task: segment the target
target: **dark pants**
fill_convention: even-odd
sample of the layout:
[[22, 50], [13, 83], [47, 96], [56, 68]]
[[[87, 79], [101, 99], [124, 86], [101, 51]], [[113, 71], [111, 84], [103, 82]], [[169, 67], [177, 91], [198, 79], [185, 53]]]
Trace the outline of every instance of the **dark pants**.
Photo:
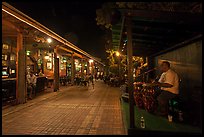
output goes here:
[[32, 84], [28, 84], [28, 96], [31, 100], [32, 98], [32, 94], [36, 95], [36, 90], [35, 92], [36, 86]]
[[157, 97], [158, 105], [158, 111], [160, 111], [162, 113], [167, 114], [168, 112], [168, 106], [169, 100], [175, 97], [177, 95], [175, 94], [174, 94], [168, 91], [162, 90], [161, 89], [161, 94]]

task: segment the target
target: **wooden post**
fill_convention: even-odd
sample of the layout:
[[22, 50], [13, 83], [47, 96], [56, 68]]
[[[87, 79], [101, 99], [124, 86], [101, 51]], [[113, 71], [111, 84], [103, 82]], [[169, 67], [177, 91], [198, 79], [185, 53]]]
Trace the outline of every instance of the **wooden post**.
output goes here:
[[83, 78], [84, 74], [84, 68], [85, 62], [84, 64], [84, 59], [81, 59], [81, 75]]
[[75, 70], [74, 57], [74, 53], [72, 53], [71, 56], [71, 81], [72, 85], [74, 85], [74, 81], [75, 73], [74, 68]]
[[95, 69], [94, 66], [94, 62], [91, 62], [91, 67], [92, 69], [91, 72], [93, 76], [95, 71], [93, 70]]
[[89, 60], [87, 60], [87, 74], [91, 73], [90, 72], [89, 68], [90, 66]]
[[22, 33], [18, 33], [17, 38], [17, 57], [16, 62], [17, 60], [16, 67], [16, 102], [17, 104], [21, 104], [26, 102], [27, 89], [26, 80], [26, 61], [25, 46], [23, 44], [23, 35]]
[[54, 52], [54, 91], [58, 91], [59, 89], [59, 58], [57, 58], [57, 50], [55, 47]]
[[68, 76], [68, 63], [66, 58], [66, 62], [65, 65], [66, 63], [65, 71], [66, 69], [66, 74], [64, 75]]
[[134, 128], [135, 127], [134, 112], [134, 104], [133, 89], [134, 91], [133, 86], [133, 62], [132, 55], [133, 57], [132, 44], [132, 22], [131, 17], [128, 16], [126, 17], [127, 21], [127, 56], [128, 72], [128, 84], [129, 100], [129, 108], [130, 120], [129, 124], [130, 122], [130, 128]]

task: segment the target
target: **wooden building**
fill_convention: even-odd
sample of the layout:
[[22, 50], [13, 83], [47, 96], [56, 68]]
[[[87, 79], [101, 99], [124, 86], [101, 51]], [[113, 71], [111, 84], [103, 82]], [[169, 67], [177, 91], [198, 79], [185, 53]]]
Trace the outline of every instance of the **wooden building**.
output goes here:
[[[2, 73], [5, 74], [3, 78], [7, 78], [2, 80], [6, 82], [15, 80], [15, 85], [12, 85], [15, 89], [16, 104], [21, 103], [25, 103], [26, 101], [27, 88], [26, 81], [26, 76], [27, 72], [32, 71], [38, 74], [41, 69], [46, 78], [54, 82], [53, 86], [53, 90], [55, 91], [59, 90], [60, 76], [70, 76], [73, 84], [76, 71], [75, 64], [75, 59], [80, 60], [81, 68], [83, 72], [85, 67], [87, 69], [86, 73], [89, 73], [89, 69], [83, 65], [88, 64], [90, 59], [96, 63], [100, 64], [100, 67], [103, 67], [103, 63], [99, 60], [87, 53], [49, 29], [42, 25], [38, 22], [16, 9], [4, 1], [2, 4], [2, 67]], [[10, 84], [6, 86], [11, 86]]]

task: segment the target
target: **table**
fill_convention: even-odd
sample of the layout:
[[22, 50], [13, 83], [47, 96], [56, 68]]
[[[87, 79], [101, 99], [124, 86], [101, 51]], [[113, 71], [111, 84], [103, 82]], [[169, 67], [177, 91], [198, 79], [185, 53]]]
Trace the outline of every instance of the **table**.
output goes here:
[[54, 79], [52, 78], [47, 78], [47, 84], [48, 82], [47, 87], [50, 88], [51, 88], [52, 84], [53, 86]]
[[14, 99], [16, 99], [16, 78], [5, 78], [7, 79], [2, 79], [2, 101], [6, 101]]
[[47, 83], [47, 78], [43, 76], [39, 76], [37, 77], [36, 86], [36, 93], [38, 93], [42, 91], [44, 91], [46, 83]]

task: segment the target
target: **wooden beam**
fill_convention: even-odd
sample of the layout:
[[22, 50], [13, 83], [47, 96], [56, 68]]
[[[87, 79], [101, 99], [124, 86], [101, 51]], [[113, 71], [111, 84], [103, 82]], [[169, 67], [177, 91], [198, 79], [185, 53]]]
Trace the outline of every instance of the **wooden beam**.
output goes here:
[[[123, 33], [125, 21], [125, 16], [123, 16], [122, 19], [122, 23], [120, 35], [119, 46], [119, 51], [121, 46], [122, 48], [123, 43], [122, 38], [123, 40]], [[119, 72], [120, 72], [120, 71], [119, 70]]]
[[54, 39], [55, 39], [59, 42], [63, 44], [69, 48], [74, 49], [72, 50], [79, 52], [77, 53], [81, 53], [81, 54], [90, 58], [91, 58], [97, 62], [101, 64], [103, 64], [103, 63], [99, 61], [89, 54], [79, 48], [70, 42], [60, 36], [54, 32], [50, 30], [38, 22], [34, 20], [28, 16], [24, 14], [7, 3], [6, 2], [2, 2], [2, 12], [4, 12], [12, 16], [18, 20], [20, 20], [20, 21], [25, 23], [34, 28], [49, 36]]
[[133, 37], [142, 37], [154, 39], [159, 39], [159, 40], [164, 38], [168, 36], [160, 35], [156, 35], [143, 33], [133, 33]]
[[200, 13], [193, 13], [195, 14], [189, 13], [183, 13], [162, 11], [145, 10], [135, 10], [127, 11], [129, 10], [123, 10], [124, 13], [125, 11], [125, 15], [128, 15], [129, 12], [131, 13], [130, 16], [135, 17], [139, 17], [144, 19], [148, 19], [160, 21], [173, 22], [178, 22], [183, 21], [183, 22], [196, 24], [196, 22], [202, 20], [202, 14]]
[[[74, 52], [70, 50], [61, 46], [58, 47], [58, 48], [63, 50], [69, 53], [70, 53]], [[80, 54], [76, 53], [74, 53], [74, 56], [81, 58], [82, 58], [84, 57]]]
[[10, 28], [16, 31], [17, 32], [21, 32], [23, 31], [11, 22], [5, 19], [2, 19], [2, 25], [8, 26]]
[[184, 22], [180, 23], [181, 22], [159, 22], [155, 20], [152, 21], [152, 20], [147, 21], [137, 20], [138, 19], [134, 20], [134, 23], [138, 26], [148, 27], [153, 28], [159, 28], [169, 30], [176, 30], [187, 31], [185, 30], [194, 31], [201, 31], [201, 28], [202, 20], [198, 20], [196, 24], [190, 24], [190, 23], [188, 24]]
[[160, 41], [162, 40], [158, 41], [160, 40], [154, 41], [156, 40], [152, 41], [154, 40], [150, 41], [152, 40], [140, 39], [134, 39], [133, 37], [133, 42], [138, 43], [150, 44], [151, 46], [151, 44], [156, 45], [166, 45], [166, 42]]

